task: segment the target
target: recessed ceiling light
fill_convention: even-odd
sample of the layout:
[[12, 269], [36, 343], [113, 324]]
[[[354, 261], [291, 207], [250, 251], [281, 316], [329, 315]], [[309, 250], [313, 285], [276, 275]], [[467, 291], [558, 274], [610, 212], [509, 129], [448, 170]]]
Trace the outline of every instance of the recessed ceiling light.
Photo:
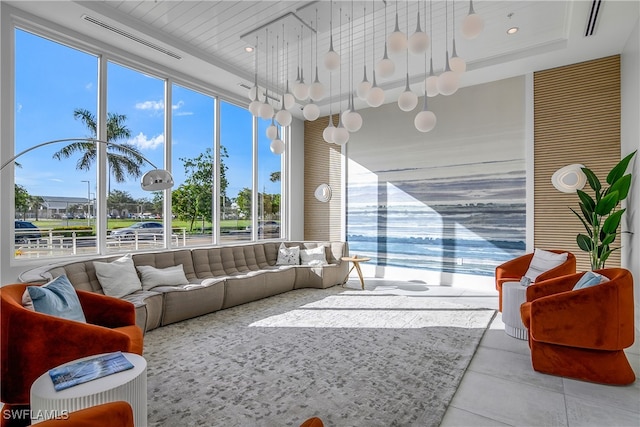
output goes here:
[[519, 28], [517, 27], [511, 27], [505, 32], [510, 35], [516, 34], [519, 30]]
[[247, 46], [244, 48], [245, 52], [250, 53], [254, 51], [254, 48], [251, 46]]

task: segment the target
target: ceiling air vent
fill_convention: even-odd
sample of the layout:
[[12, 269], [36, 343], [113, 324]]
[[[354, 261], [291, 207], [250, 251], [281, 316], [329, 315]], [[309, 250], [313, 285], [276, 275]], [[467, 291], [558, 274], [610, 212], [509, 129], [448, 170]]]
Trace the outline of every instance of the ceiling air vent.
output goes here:
[[585, 35], [586, 37], [594, 35], [597, 23], [597, 19], [599, 14], [601, 4], [601, 0], [593, 0], [590, 11], [589, 18], [587, 24]]
[[115, 33], [160, 52], [179, 60], [183, 58], [179, 55], [153, 43], [138, 37], [121, 29], [112, 26], [106, 23], [87, 15], [83, 15], [83, 19], [86, 21]]

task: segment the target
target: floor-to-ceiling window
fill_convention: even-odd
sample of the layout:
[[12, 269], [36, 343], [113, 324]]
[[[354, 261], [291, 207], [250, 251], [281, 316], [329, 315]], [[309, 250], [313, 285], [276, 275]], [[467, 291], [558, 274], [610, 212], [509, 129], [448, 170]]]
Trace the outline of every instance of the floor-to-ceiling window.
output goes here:
[[[280, 140], [284, 139], [283, 130], [275, 123], [271, 120], [258, 119], [257, 174], [258, 187], [257, 192], [258, 223], [257, 236], [258, 239], [267, 239], [280, 237], [283, 230], [281, 228], [281, 175], [282, 169], [281, 165], [282, 157], [280, 154], [274, 154], [271, 150], [271, 144], [272, 140], [267, 136], [267, 129], [272, 126], [275, 126], [276, 132], [276, 138]], [[272, 127], [270, 131], [274, 131]]]
[[[73, 245], [77, 253], [96, 253], [96, 245], [93, 237], [96, 165], [95, 160], [95, 146], [69, 141], [65, 141], [40, 147], [19, 157], [15, 162], [14, 209], [15, 226], [15, 259], [65, 255]], [[15, 29], [15, 120], [14, 124], [15, 140], [14, 151], [18, 153], [31, 147], [53, 140], [93, 136], [83, 117], [95, 115], [97, 100], [97, 56], [69, 47], [20, 29]]]
[[172, 193], [172, 206], [174, 227], [173, 232], [177, 237], [172, 245], [195, 246], [214, 242], [215, 237], [212, 227], [213, 217], [213, 191], [215, 183], [214, 155], [215, 149], [215, 98], [179, 85], [173, 84], [172, 89], [172, 161], [175, 184]]
[[252, 235], [252, 203], [254, 195], [253, 174], [253, 118], [249, 111], [227, 102], [223, 101], [220, 104], [220, 212], [220, 241], [250, 240]]

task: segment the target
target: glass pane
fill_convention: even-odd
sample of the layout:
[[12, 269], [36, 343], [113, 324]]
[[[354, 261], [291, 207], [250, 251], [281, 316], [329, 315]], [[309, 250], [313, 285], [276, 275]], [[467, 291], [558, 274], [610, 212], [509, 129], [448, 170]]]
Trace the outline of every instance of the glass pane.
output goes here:
[[[271, 145], [272, 141], [267, 137], [267, 130], [272, 124], [271, 120], [258, 119], [258, 184], [259, 188], [258, 195], [258, 239], [264, 239], [279, 238], [282, 232], [280, 219], [281, 183], [281, 154], [274, 154], [271, 150]], [[278, 133], [277, 138], [283, 139], [282, 129], [276, 123], [275, 125]], [[273, 132], [272, 128], [269, 132]]]
[[215, 106], [214, 98], [174, 84], [172, 90], [173, 103], [172, 110], [172, 167], [175, 184], [172, 193], [173, 229], [175, 234], [179, 235], [178, 245], [192, 246], [212, 243], [212, 206], [213, 162]]
[[224, 242], [251, 239], [251, 202], [253, 194], [252, 176], [253, 118], [249, 111], [223, 101], [220, 104], [221, 163], [220, 184], [221, 201], [220, 206], [220, 241]]
[[[107, 71], [107, 115], [107, 140], [112, 143], [107, 148], [107, 208], [108, 222], [107, 251], [111, 252], [164, 247], [162, 227], [143, 228], [138, 224], [146, 222], [163, 224], [163, 192], [148, 193], [142, 190], [139, 183], [143, 173], [152, 168], [148, 161], [162, 169], [164, 162], [164, 81], [114, 63], [109, 63]], [[180, 238], [175, 234], [172, 241]]]
[[[15, 259], [96, 253], [93, 208], [96, 174], [95, 159], [90, 156], [82, 163], [82, 155], [96, 149], [85, 145], [62, 142], [40, 147], [16, 159], [15, 178]], [[90, 136], [90, 132], [77, 114], [81, 110], [94, 115], [97, 103], [97, 57], [22, 30], [15, 29], [15, 153], [48, 141]]]

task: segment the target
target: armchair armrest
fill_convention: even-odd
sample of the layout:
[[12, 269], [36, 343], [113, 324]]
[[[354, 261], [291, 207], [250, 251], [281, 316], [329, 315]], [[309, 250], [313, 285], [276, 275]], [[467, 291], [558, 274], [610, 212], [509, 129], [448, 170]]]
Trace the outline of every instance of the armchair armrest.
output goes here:
[[[534, 299], [531, 303], [531, 319], [529, 332], [533, 340], [566, 346], [604, 350], [618, 350], [626, 348], [632, 344], [634, 339], [633, 322], [633, 300], [625, 304], [620, 302], [632, 295], [632, 289], [626, 289], [633, 284], [608, 282], [595, 286], [579, 290], [562, 292], [555, 294]], [[554, 281], [553, 285], [562, 285], [562, 281]], [[564, 284], [572, 282], [566, 280]]]
[[116, 298], [86, 291], [77, 290], [77, 294], [83, 309], [87, 322], [91, 324], [103, 326], [108, 328], [112, 328], [135, 325], [135, 306], [130, 302]]

